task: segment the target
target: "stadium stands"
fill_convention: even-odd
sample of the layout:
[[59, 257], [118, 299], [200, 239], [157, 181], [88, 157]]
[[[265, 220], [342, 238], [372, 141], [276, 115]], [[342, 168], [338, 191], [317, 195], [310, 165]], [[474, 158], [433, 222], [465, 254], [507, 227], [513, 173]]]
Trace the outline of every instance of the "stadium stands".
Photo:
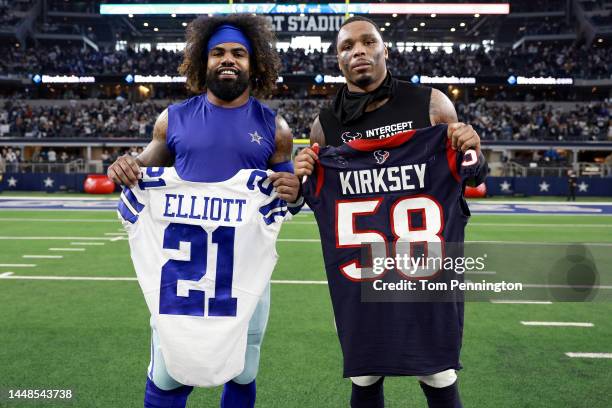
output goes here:
[[[398, 75], [426, 74], [431, 75], [507, 75], [511, 73], [527, 73], [540, 76], [567, 76], [579, 78], [611, 78], [612, 47], [578, 46], [559, 44], [543, 44], [531, 43], [527, 46], [515, 49], [509, 47], [492, 49], [487, 52], [483, 47], [475, 49], [455, 49], [451, 54], [441, 49], [432, 53], [429, 48], [413, 47], [401, 51], [396, 47], [391, 47], [388, 64], [393, 74]], [[129, 48], [124, 51], [106, 50], [97, 51], [79, 46], [63, 46], [57, 45], [24, 49], [12, 43], [9, 47], [0, 45], [0, 51], [5, 56], [0, 62], [0, 74], [20, 74], [24, 76], [35, 73], [72, 75], [117, 74], [176, 75], [183, 53], [164, 50], [144, 50], [137, 52]], [[309, 52], [304, 49], [290, 49], [280, 52], [282, 64], [282, 74], [339, 74], [334, 49]]]
[[[64, 104], [32, 105], [24, 101], [18, 102], [8, 101], [0, 109], [0, 137], [47, 138], [150, 138], [156, 116], [171, 102], [163, 100], [134, 103], [126, 101], [115, 101], [69, 102]], [[475, 126], [483, 140], [530, 141], [540, 140], [561, 141], [612, 141], [610, 112], [612, 108], [611, 102], [593, 102], [588, 104], [562, 103], [492, 103], [482, 99], [469, 103], [458, 102], [457, 109], [460, 120], [470, 123]], [[270, 106], [277, 109], [290, 125], [296, 138], [308, 138], [310, 126], [318, 111], [328, 101], [310, 99], [306, 100], [269, 100]]]

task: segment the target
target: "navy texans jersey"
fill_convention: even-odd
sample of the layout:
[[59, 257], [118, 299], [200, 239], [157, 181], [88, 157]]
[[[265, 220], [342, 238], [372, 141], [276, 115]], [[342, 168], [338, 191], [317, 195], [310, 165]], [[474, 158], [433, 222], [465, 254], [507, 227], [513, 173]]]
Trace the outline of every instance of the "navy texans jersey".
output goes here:
[[[372, 269], [374, 258], [409, 254], [416, 257], [418, 251], [427, 256], [444, 256], [450, 243], [463, 243], [465, 226], [470, 214], [462, 193], [465, 181], [481, 174], [485, 165], [483, 157], [472, 150], [462, 153], [451, 148], [446, 124], [405, 132], [385, 139], [355, 140], [339, 147], [326, 147], [321, 149], [314, 173], [304, 183], [304, 198], [314, 213], [319, 227], [326, 270], [338, 333], [344, 358], [344, 377], [370, 375], [429, 375], [449, 369], [458, 369], [463, 327], [463, 299], [459, 298], [443, 301], [369, 301], [364, 298], [364, 285], [381, 278], [382, 274]], [[398, 264], [382, 273], [393, 280], [434, 280], [442, 278], [441, 270], [425, 265], [409, 272]]]

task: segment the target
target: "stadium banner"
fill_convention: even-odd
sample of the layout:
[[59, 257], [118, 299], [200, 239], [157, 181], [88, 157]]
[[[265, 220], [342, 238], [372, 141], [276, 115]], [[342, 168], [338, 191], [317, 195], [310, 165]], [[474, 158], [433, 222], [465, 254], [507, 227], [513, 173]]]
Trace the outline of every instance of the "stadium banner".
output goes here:
[[[491, 196], [511, 196], [515, 195], [528, 196], [568, 196], [569, 186], [568, 178], [564, 177], [548, 177], [528, 176], [526, 177], [488, 177], [486, 180], [487, 193]], [[597, 178], [579, 177], [576, 189], [576, 196], [612, 196], [612, 182], [610, 178]]]
[[[568, 179], [564, 177], [543, 177], [529, 176], [527, 177], [488, 177], [486, 181], [487, 195], [492, 196], [511, 196], [515, 195], [528, 196], [566, 196], [568, 192]], [[78, 174], [48, 173], [6, 173], [1, 183], [4, 191], [84, 191], [83, 185], [88, 173]], [[597, 178], [579, 177], [576, 189], [576, 196], [612, 196], [612, 183], [610, 178]]]
[[279, 32], [335, 32], [339, 31], [341, 25], [344, 20], [344, 17], [340, 15], [318, 15], [314, 16], [300, 15], [291, 15], [289, 16], [279, 15], [273, 16], [265, 16], [271, 24], [274, 31]]
[[16, 191], [43, 191], [47, 192], [68, 191], [84, 192], [84, 181], [88, 175], [87, 173], [79, 174], [47, 173], [6, 173], [3, 179], [0, 183], [0, 191], [4, 190], [5, 192]]
[[100, 15], [147, 15], [162, 14], [173, 15], [196, 14], [224, 14], [243, 13], [266, 14], [332, 14], [343, 15], [347, 13], [356, 14], [416, 14], [427, 15], [434, 13], [441, 15], [472, 15], [476, 13], [481, 14], [505, 15], [510, 13], [510, 3], [466, 3], [462, 4], [442, 3], [421, 3], [417, 4], [409, 3], [347, 3], [294, 4], [278, 3], [246, 3], [242, 4], [196, 3], [189, 4], [181, 3], [145, 4], [100, 4]]
[[[465, 86], [480, 85], [531, 86], [549, 86], [553, 84], [557, 86], [581, 86], [572, 78], [534, 77], [514, 76], [509, 77], [495, 76], [436, 76], [415, 73], [408, 75], [400, 75], [396, 78], [417, 84], [436, 85], [461, 85]], [[123, 75], [104, 75], [82, 76], [52, 75], [41, 73], [31, 73], [30, 80], [34, 85], [53, 84], [72, 84], [81, 86], [85, 85], [108, 84], [125, 84], [129, 85], [142, 84], [172, 84], [184, 86], [186, 80], [184, 76], [170, 75], [145, 75], [130, 73]], [[344, 76], [319, 73], [314, 75], [292, 74], [285, 74], [277, 79], [277, 83], [294, 84], [315, 84], [319, 85], [332, 84], [345, 84]], [[334, 21], [328, 24], [335, 24]]]

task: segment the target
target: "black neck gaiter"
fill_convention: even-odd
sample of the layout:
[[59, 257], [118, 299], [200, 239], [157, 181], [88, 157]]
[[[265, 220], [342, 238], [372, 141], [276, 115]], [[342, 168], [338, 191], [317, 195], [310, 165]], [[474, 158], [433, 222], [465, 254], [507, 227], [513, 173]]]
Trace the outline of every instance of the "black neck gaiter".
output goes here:
[[333, 102], [333, 114], [344, 126], [360, 118], [365, 112], [367, 106], [371, 103], [392, 97], [395, 89], [395, 81], [388, 71], [386, 78], [378, 88], [368, 93], [354, 93], [349, 91], [346, 83], [337, 94]]

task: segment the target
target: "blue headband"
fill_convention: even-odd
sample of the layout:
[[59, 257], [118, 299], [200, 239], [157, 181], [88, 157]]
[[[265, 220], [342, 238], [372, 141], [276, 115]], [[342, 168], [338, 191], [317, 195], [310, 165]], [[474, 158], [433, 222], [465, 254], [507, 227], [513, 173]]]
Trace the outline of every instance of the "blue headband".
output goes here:
[[207, 49], [207, 53], [209, 53], [211, 49], [220, 44], [225, 43], [238, 43], [244, 46], [247, 50], [249, 54], [252, 54], [252, 50], [250, 41], [248, 39], [240, 29], [232, 25], [224, 24], [217, 28], [210, 38], [208, 42]]

